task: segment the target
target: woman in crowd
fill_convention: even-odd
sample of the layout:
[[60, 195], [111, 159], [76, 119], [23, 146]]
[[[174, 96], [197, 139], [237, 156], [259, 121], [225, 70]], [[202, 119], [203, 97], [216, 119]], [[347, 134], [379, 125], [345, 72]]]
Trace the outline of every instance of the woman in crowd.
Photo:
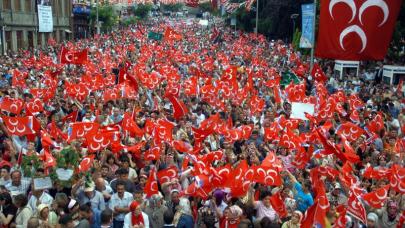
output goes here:
[[13, 204], [12, 199], [9, 193], [8, 192], [4, 192], [0, 194], [0, 204], [1, 208], [0, 215], [0, 221], [2, 228], [7, 228], [14, 222], [17, 211], [17, 207]]

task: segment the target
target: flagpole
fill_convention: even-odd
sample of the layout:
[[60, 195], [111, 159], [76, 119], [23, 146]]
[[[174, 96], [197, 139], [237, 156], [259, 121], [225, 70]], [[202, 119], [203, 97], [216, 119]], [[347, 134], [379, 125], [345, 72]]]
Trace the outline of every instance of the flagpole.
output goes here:
[[255, 33], [257, 36], [258, 30], [258, 25], [259, 11], [259, 0], [256, 0], [256, 4], [257, 2], [256, 7], [256, 28]]
[[315, 29], [316, 23], [316, 12], [317, 8], [316, 3], [317, 5], [317, 0], [314, 0], [314, 11], [313, 18], [314, 16], [313, 22], [313, 26], [312, 24], [313, 30], [313, 41], [311, 49], [311, 54], [310, 67], [310, 71], [311, 73], [313, 68], [314, 62], [314, 54], [315, 38], [315, 31], [316, 27]]

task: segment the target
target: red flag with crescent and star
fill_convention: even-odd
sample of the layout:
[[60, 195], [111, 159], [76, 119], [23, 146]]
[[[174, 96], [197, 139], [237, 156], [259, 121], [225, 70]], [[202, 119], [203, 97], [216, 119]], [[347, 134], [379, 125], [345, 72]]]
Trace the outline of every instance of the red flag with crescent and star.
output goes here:
[[79, 65], [87, 63], [88, 59], [88, 51], [87, 49], [83, 49], [82, 51], [75, 52], [67, 49], [64, 47], [61, 48], [60, 59], [60, 63], [63, 64], [75, 64]]

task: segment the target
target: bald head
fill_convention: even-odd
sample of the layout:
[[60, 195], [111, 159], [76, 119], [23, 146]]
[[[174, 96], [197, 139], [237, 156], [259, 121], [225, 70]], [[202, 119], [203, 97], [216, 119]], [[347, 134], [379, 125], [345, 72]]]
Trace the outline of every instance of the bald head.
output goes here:
[[105, 186], [105, 182], [104, 178], [100, 177], [98, 178], [96, 178], [95, 183], [97, 188], [104, 187]]

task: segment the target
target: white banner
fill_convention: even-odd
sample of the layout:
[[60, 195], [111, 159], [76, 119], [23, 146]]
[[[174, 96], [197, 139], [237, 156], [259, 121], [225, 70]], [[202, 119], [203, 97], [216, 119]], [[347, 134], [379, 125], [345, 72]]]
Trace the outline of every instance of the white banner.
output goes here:
[[39, 32], [53, 32], [53, 25], [52, 8], [51, 6], [39, 5], [38, 6], [38, 14], [39, 28]]
[[314, 114], [314, 106], [313, 104], [301, 103], [296, 102], [292, 102], [292, 109], [291, 113], [290, 118], [295, 119], [307, 120], [306, 116], [305, 118], [305, 113], [312, 115]]

